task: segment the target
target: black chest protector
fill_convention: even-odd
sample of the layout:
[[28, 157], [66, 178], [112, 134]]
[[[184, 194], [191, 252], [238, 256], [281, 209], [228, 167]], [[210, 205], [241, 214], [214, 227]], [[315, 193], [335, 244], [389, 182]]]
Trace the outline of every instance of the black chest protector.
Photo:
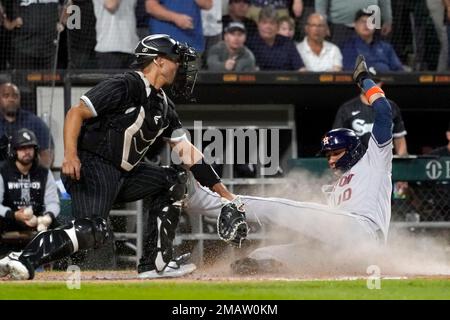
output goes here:
[[126, 73], [124, 76], [127, 81], [128, 93], [128, 97], [125, 104], [116, 111], [97, 117], [88, 120], [83, 126], [80, 135], [79, 142], [79, 148], [96, 154], [110, 161], [118, 168], [127, 171], [132, 170], [143, 158], [150, 147], [155, 141], [170, 124], [170, 120], [168, 116], [168, 109], [173, 107], [162, 90], [158, 92], [152, 87], [149, 97], [147, 94], [147, 89], [136, 73]]
[[4, 188], [4, 194], [3, 205], [9, 207], [13, 212], [18, 210], [21, 207], [32, 206], [35, 215], [38, 215], [44, 212], [45, 208], [45, 189], [48, 176], [48, 170], [42, 167], [34, 165], [33, 166], [28, 175], [24, 175], [18, 170], [13, 162], [7, 161], [1, 166], [0, 171], [3, 178]]

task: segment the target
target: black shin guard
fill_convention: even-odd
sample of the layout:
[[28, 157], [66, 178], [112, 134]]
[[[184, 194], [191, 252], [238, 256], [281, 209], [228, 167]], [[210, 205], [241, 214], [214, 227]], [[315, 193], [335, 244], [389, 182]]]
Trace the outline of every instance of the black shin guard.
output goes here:
[[138, 272], [140, 273], [151, 270], [163, 271], [173, 257], [173, 241], [175, 237], [175, 232], [180, 218], [181, 210], [180, 206], [167, 202], [155, 210], [151, 210], [148, 217], [147, 228], [144, 240], [143, 254], [138, 267]]
[[56, 229], [42, 232], [32, 239], [30, 243], [25, 248], [19, 259], [19, 260], [25, 264], [30, 272], [30, 266], [34, 269], [42, 265], [68, 256], [74, 252], [74, 247], [72, 241], [64, 229]]
[[68, 256], [77, 251], [92, 248], [96, 248], [103, 244], [106, 240], [108, 235], [107, 231], [106, 222], [103, 218], [90, 218], [76, 219], [68, 224], [49, 231], [42, 232], [35, 236], [26, 247], [18, 259], [25, 264], [31, 273], [39, 266], [61, 259]]
[[168, 263], [172, 260], [173, 256], [173, 243], [175, 236], [175, 232], [179, 222], [181, 211], [181, 206], [172, 204], [164, 207], [161, 214], [157, 218], [157, 248], [158, 252], [155, 260], [156, 270], [164, 270]]
[[143, 253], [138, 266], [138, 273], [152, 270], [163, 271], [167, 265], [173, 258], [173, 241], [175, 237], [175, 232], [178, 225], [181, 213], [181, 205], [175, 203], [184, 198], [186, 191], [187, 173], [180, 167], [171, 167], [167, 169], [168, 176], [167, 178], [172, 184], [165, 194], [152, 199], [149, 210], [147, 228], [144, 237], [144, 244]]

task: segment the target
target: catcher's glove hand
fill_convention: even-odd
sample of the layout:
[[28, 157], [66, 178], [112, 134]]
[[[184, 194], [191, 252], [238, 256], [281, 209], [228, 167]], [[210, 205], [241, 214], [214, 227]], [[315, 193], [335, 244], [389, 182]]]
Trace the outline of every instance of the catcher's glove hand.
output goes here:
[[246, 222], [246, 217], [244, 207], [239, 196], [238, 196], [232, 201], [227, 201], [223, 206], [220, 214], [217, 220], [217, 229], [219, 237], [226, 242], [238, 247], [242, 247], [241, 246], [242, 241], [246, 239], [248, 232], [248, 226]]

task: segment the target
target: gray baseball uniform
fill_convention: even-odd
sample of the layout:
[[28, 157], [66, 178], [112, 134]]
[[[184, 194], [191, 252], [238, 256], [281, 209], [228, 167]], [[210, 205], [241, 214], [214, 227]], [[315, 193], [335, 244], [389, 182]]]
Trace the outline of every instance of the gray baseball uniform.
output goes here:
[[[381, 226], [379, 222], [389, 221], [389, 217], [375, 219], [367, 214], [367, 210], [358, 214], [351, 211], [344, 202], [344, 209], [333, 203], [340, 196], [336, 193], [342, 191], [338, 180], [333, 192], [329, 195], [330, 205], [325, 205], [307, 202], [300, 202], [279, 198], [268, 198], [249, 196], [241, 196], [242, 200], [245, 205], [247, 221], [284, 227], [329, 245], [345, 246], [366, 241], [372, 242], [377, 239], [377, 230], [387, 231], [387, 226]], [[222, 205], [220, 196], [198, 184], [191, 176], [189, 183], [188, 196], [184, 203], [187, 214], [199, 214], [214, 218], [219, 216]], [[368, 152], [358, 164], [347, 173], [344, 177], [361, 167], [368, 162], [370, 153]], [[349, 181], [349, 187], [360, 182], [356, 176]], [[382, 212], [375, 211], [377, 215], [384, 217]], [[368, 192], [363, 188], [362, 192]], [[389, 188], [388, 184], [384, 187]]]

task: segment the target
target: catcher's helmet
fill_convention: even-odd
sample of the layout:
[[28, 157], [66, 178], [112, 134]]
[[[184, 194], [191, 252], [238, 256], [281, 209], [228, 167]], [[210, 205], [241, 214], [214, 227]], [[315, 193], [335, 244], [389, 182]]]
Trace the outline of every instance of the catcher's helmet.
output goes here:
[[325, 154], [326, 152], [341, 149], [345, 149], [346, 153], [336, 162], [336, 168], [343, 171], [347, 171], [361, 159], [364, 154], [365, 149], [360, 140], [353, 130], [342, 128], [338, 129], [334, 129], [326, 133], [321, 142], [321, 154]]
[[194, 61], [196, 58], [196, 50], [186, 44], [182, 44], [165, 34], [154, 34], [145, 37], [140, 41], [135, 49], [135, 53], [136, 59], [132, 66], [144, 66], [158, 56], [164, 56], [172, 60], [182, 63], [186, 60], [189, 61]]
[[197, 54], [194, 48], [190, 47], [187, 43], [183, 44], [175, 40], [168, 35], [164, 34], [153, 34], [142, 39], [138, 44], [135, 50], [136, 59], [131, 66], [134, 68], [143, 69], [158, 56], [162, 56], [179, 63], [180, 65], [174, 82], [172, 88], [172, 94], [175, 96], [182, 96], [189, 99], [194, 87], [197, 75], [197, 68], [196, 64]]
[[39, 144], [37, 139], [36, 136], [33, 131], [32, 131], [28, 129], [24, 128], [19, 130], [13, 135], [11, 142], [10, 153], [10, 155], [12, 159], [13, 160], [17, 159], [17, 149], [28, 146], [33, 146], [35, 150], [35, 159], [37, 159], [39, 150]]

